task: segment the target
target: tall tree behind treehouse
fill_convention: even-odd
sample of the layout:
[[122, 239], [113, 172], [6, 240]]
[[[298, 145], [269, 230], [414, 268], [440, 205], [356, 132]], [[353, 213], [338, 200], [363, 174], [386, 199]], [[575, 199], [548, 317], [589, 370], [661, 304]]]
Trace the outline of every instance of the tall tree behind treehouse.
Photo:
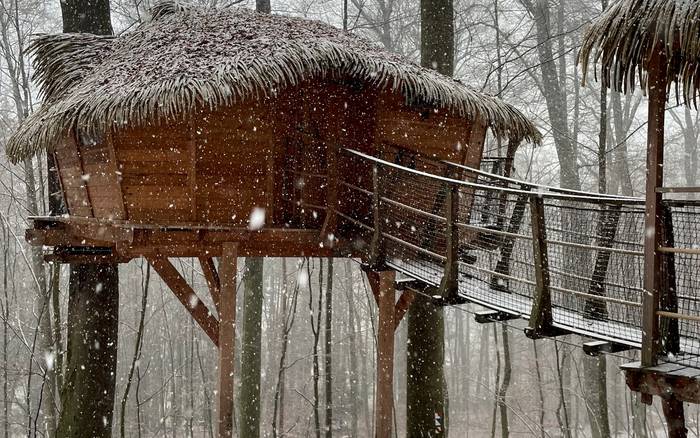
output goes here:
[[[418, 294], [410, 307], [408, 317], [407, 360], [407, 437], [429, 436], [434, 437], [447, 436], [446, 429], [445, 414], [444, 355], [444, 318], [443, 309], [435, 305], [429, 297]], [[448, 76], [452, 76], [454, 67], [454, 13], [452, 0], [421, 0], [421, 64], [425, 67], [434, 69]]]
[[[243, 282], [244, 292], [244, 313], [242, 341], [240, 406], [240, 438], [258, 438], [260, 433], [261, 392], [260, 388], [261, 376], [261, 342], [263, 303], [264, 259], [260, 257], [247, 257], [245, 261]], [[270, 0], [256, 0], [256, 11], [263, 13], [271, 13], [271, 8]]]
[[[118, 265], [114, 263], [71, 264], [67, 322], [67, 340], [65, 381], [62, 390], [63, 405], [60, 417], [57, 436], [61, 438], [76, 437], [111, 438], [117, 361], [118, 311], [119, 296], [118, 277]], [[111, 22], [109, 0], [61, 0], [63, 31], [67, 33], [79, 32], [107, 35], [113, 34]]]

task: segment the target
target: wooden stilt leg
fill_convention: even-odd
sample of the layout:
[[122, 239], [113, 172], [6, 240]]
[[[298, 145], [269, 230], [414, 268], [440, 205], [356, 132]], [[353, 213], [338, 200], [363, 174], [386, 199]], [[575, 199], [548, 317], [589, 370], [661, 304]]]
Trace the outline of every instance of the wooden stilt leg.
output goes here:
[[375, 295], [378, 306], [379, 319], [378, 326], [378, 339], [376, 401], [375, 413], [376, 417], [376, 425], [375, 438], [390, 438], [392, 434], [393, 406], [393, 378], [394, 356], [395, 310], [395, 271], [386, 271], [369, 274], [378, 276], [378, 281], [374, 283], [378, 286]]
[[682, 401], [673, 396], [666, 398], [662, 398], [662, 404], [664, 415], [667, 421], [668, 433], [669, 438], [687, 438], [687, 429], [685, 425], [684, 407]]
[[219, 347], [219, 384], [217, 402], [218, 416], [217, 414], [218, 438], [229, 438], [233, 436], [234, 396], [234, 355], [236, 304], [237, 247], [236, 243], [224, 243], [219, 269], [221, 284], [220, 296]]

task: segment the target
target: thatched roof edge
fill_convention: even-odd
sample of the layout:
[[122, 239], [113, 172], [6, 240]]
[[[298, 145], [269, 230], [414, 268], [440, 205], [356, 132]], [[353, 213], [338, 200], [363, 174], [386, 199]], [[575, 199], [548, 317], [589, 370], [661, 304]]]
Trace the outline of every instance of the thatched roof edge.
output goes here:
[[[39, 36], [32, 45], [36, 75], [46, 103], [25, 120], [6, 145], [6, 153], [14, 163], [55, 145], [66, 132], [76, 128], [90, 136], [99, 136], [112, 129], [124, 126], [138, 126], [178, 119], [202, 107], [214, 109], [252, 98], [272, 97], [281, 89], [312, 78], [335, 76], [351, 77], [383, 89], [389, 87], [403, 94], [409, 103], [425, 103], [454, 110], [467, 117], [484, 119], [497, 136], [537, 143], [542, 139], [539, 131], [520, 111], [494, 97], [480, 93], [452, 79], [406, 61], [398, 62], [389, 57], [365, 56], [354, 47], [349, 47], [332, 40], [318, 40], [312, 45], [291, 41], [285, 45], [285, 51], [273, 57], [260, 57], [252, 61], [219, 65], [207, 80], [183, 76], [153, 83], [146, 87], [116, 90], [109, 93], [97, 93], [89, 87], [81, 87], [81, 81], [91, 73], [101, 61], [110, 57], [115, 38], [70, 34]], [[157, 20], [167, 20], [172, 14], [187, 10], [176, 3], [170, 2], [159, 5], [154, 12]]]
[[600, 64], [600, 76], [604, 86], [626, 93], [635, 89], [638, 81], [643, 92], [647, 92], [647, 69], [649, 61], [655, 50], [663, 49], [668, 60], [666, 74], [669, 86], [675, 81], [677, 98], [682, 98], [687, 103], [696, 102], [700, 89], [700, 2], [680, 0], [619, 0], [607, 9], [585, 32], [578, 58], [583, 70], [583, 84], [592, 65], [596, 76], [595, 64]]

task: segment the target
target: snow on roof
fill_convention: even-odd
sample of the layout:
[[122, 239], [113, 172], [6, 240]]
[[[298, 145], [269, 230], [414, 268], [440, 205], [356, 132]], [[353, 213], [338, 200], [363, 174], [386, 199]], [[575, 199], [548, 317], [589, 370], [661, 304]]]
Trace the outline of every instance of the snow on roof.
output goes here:
[[668, 60], [666, 73], [669, 85], [676, 82], [676, 97], [682, 96], [685, 103], [696, 102], [700, 88], [700, 2], [696, 0], [619, 0], [605, 11], [586, 31], [578, 59], [583, 68], [584, 84], [590, 64], [600, 63], [602, 82], [606, 86], [622, 92], [628, 92], [634, 89], [638, 80], [643, 91], [647, 91], [647, 67], [655, 46], [660, 44], [665, 52]]
[[152, 9], [152, 19], [132, 31], [116, 37], [81, 34], [40, 35], [35, 38], [30, 49], [34, 56], [35, 78], [40, 84], [44, 105], [24, 121], [6, 145], [7, 155], [15, 162], [55, 145], [68, 129], [75, 128], [91, 136], [97, 136], [113, 128], [136, 126], [179, 118], [202, 106], [214, 109], [246, 99], [273, 96], [279, 90], [313, 78], [348, 77], [381, 89], [392, 88], [405, 95], [407, 102], [449, 108], [468, 118], [482, 117], [496, 135], [518, 141], [539, 142], [541, 136], [535, 126], [520, 111], [496, 98], [476, 91], [457, 81], [383, 50], [367, 40], [317, 21], [260, 13], [240, 8], [207, 8], [182, 5], [171, 0], [159, 4]]

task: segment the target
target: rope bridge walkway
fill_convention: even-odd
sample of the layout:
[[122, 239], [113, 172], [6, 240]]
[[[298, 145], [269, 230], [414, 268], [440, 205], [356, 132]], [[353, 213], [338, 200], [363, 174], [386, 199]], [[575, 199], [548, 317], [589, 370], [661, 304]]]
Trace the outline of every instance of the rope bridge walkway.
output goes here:
[[[337, 215], [339, 235], [345, 230], [361, 231], [371, 266], [387, 266], [422, 283], [444, 304], [472, 302], [495, 311], [498, 319], [521, 317], [529, 320], [527, 334], [534, 338], [573, 332], [623, 348], [642, 348], [644, 249], [644, 199], [595, 194], [536, 185], [453, 164], [400, 153], [391, 162], [348, 150], [342, 158], [367, 169], [350, 175], [339, 171]], [[700, 247], [700, 202], [665, 201], [663, 210], [664, 246], [658, 249], [664, 254], [661, 270], [666, 291], [659, 306], [661, 361], [700, 369]], [[362, 209], [362, 205], [373, 205], [372, 210]]]

